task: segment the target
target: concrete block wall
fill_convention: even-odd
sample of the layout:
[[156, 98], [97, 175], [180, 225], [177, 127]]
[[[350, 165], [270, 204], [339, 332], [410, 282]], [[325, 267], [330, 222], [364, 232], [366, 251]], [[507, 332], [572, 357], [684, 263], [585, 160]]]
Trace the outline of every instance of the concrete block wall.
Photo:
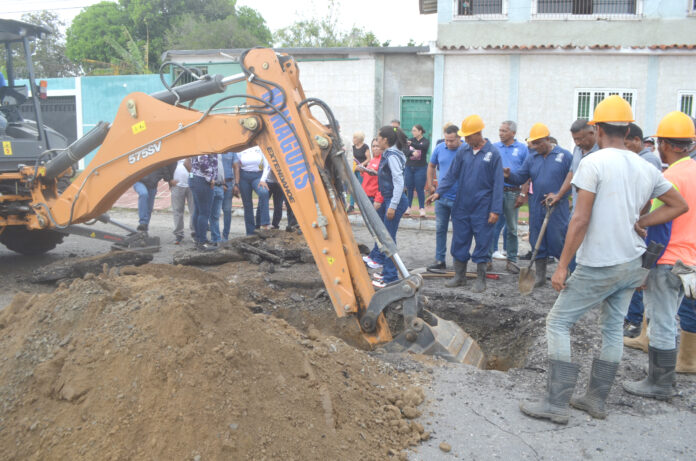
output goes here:
[[[375, 59], [338, 60], [306, 61], [298, 63], [300, 69], [300, 79], [306, 96], [320, 98], [328, 104], [339, 122], [344, 143], [351, 142], [354, 131], [364, 131], [369, 142], [374, 125], [375, 101]], [[324, 123], [324, 118], [320, 117], [321, 111], [315, 108], [312, 113]]]

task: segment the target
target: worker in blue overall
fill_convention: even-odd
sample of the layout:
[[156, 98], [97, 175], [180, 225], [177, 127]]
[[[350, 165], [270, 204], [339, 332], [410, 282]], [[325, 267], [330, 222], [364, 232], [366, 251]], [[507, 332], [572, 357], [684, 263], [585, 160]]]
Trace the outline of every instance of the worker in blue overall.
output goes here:
[[[507, 182], [513, 184], [522, 184], [531, 178], [533, 190], [529, 195], [530, 221], [530, 244], [535, 245], [546, 213], [545, 202], [548, 193], [558, 193], [570, 169], [573, 158], [569, 151], [551, 143], [549, 138], [550, 134], [547, 126], [541, 123], [536, 123], [531, 128], [530, 135], [527, 140], [531, 148], [529, 154], [520, 168], [514, 172], [505, 167], [504, 174]], [[536, 274], [535, 287], [542, 287], [546, 282], [546, 269], [549, 256], [559, 258], [562, 251], [569, 220], [569, 209], [568, 192], [556, 205], [550, 217], [545, 234], [541, 241], [535, 262]]]
[[[483, 137], [482, 131], [485, 126], [480, 116], [472, 115], [464, 120], [458, 135], [465, 137], [465, 143], [460, 146], [448, 172], [440, 182], [436, 192], [428, 198], [428, 204], [444, 195], [456, 184], [457, 189], [452, 212], [453, 232], [451, 251], [454, 261], [455, 277], [445, 285], [450, 287], [465, 286], [467, 266], [469, 259], [477, 264], [477, 278], [473, 291], [479, 293], [486, 290], [486, 265], [491, 259], [489, 253], [495, 225], [502, 213], [503, 201], [503, 170], [501, 157], [498, 151], [489, 140]], [[473, 237], [476, 241], [474, 252], [469, 253]]]

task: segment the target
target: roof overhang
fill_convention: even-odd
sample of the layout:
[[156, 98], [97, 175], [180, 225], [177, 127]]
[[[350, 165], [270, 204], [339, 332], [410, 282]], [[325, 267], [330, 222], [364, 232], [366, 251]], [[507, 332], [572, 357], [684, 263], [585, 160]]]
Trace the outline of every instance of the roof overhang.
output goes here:
[[44, 27], [20, 21], [5, 19], [0, 19], [0, 42], [17, 42], [22, 41], [24, 37], [31, 39], [38, 37], [40, 38], [51, 33], [51, 31]]

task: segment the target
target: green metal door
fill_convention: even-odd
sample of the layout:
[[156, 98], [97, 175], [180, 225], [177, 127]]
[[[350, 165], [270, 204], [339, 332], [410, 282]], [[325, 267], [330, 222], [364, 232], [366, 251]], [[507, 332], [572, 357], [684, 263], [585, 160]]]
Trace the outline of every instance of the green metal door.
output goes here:
[[412, 137], [411, 130], [415, 124], [421, 124], [426, 131], [424, 135], [430, 142], [430, 148], [428, 154], [428, 159], [433, 146], [432, 126], [433, 112], [432, 108], [433, 104], [433, 98], [428, 96], [401, 96], [401, 126], [409, 138]]

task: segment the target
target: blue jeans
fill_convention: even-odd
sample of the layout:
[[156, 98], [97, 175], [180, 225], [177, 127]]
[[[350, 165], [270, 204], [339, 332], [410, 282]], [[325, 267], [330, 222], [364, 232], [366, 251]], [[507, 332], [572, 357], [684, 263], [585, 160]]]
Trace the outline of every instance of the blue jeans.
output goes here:
[[[361, 172], [357, 171], [353, 172], [361, 185], [363, 181]], [[355, 205], [355, 201], [353, 195], [351, 193], [350, 201], [349, 203], [351, 207]]]
[[231, 225], [232, 211], [231, 207], [233, 195], [234, 181], [226, 181], [227, 188], [224, 192], [223, 198], [221, 206], [223, 215], [223, 223], [222, 240], [226, 242], [229, 238], [229, 236]]
[[649, 345], [657, 349], [664, 350], [671, 350], [676, 348], [677, 325], [675, 316], [684, 296], [684, 291], [679, 277], [671, 273], [672, 265], [659, 264], [655, 267], [650, 269], [643, 297], [647, 315], [650, 320], [648, 328]]
[[517, 234], [518, 220], [518, 213], [519, 209], [514, 207], [520, 191], [504, 191], [503, 196], [503, 216], [499, 218], [494, 231], [493, 242], [489, 253], [491, 256], [496, 249], [497, 251], [500, 230], [505, 226], [506, 232], [504, 236], [504, 247], [507, 252], [507, 260], [513, 262], [517, 262], [518, 250], [518, 238]]
[[692, 333], [696, 333], [696, 300], [684, 297], [682, 301], [678, 310], [678, 314], [680, 319], [680, 325], [682, 330]]
[[627, 311], [630, 298], [635, 288], [641, 284], [647, 271], [642, 268], [642, 257], [626, 263], [605, 267], [593, 267], [578, 265], [566, 283], [566, 288], [562, 290], [546, 319], [547, 342], [549, 359], [571, 362], [570, 329], [580, 317], [594, 306], [600, 305], [600, 326], [602, 333], [601, 361], [620, 362], [623, 350], [623, 321]]
[[[499, 240], [501, 232], [505, 229], [505, 220], [502, 216], [496, 223], [494, 230], [492, 247], [490, 252], [491, 254], [499, 250]], [[503, 249], [506, 250], [507, 246], [507, 231], [503, 235]]]
[[633, 294], [629, 306], [628, 312], [624, 320], [637, 325], [642, 323], [644, 310], [643, 299], [643, 290], [636, 290]]
[[453, 200], [442, 197], [435, 201], [436, 229], [436, 261], [446, 263], [447, 237], [452, 209], [454, 205], [454, 200]]
[[258, 197], [259, 219], [259, 225], [263, 226], [268, 225], [270, 220], [269, 215], [269, 194], [268, 190], [258, 186], [263, 172], [252, 172], [240, 170], [240, 192], [244, 208], [244, 216], [246, 235], [253, 235], [255, 230], [255, 222], [252, 195], [255, 191]]
[[211, 208], [211, 212], [209, 222], [209, 228], [212, 242], [219, 242], [221, 239], [219, 224], [219, 220], [222, 208], [222, 204], [224, 197], [224, 188], [220, 184], [213, 187], [213, 196]]
[[189, 178], [189, 186], [192, 192], [194, 200], [194, 212], [195, 240], [199, 243], [205, 243], [211, 211], [213, 196], [213, 190], [210, 186], [210, 183], [200, 176], [194, 175]]
[[136, 182], [133, 187], [133, 188], [138, 195], [138, 206], [139, 224], [148, 225], [151, 218], [152, 211], [153, 211], [157, 188], [148, 188], [141, 182]]
[[[402, 195], [402, 197], [395, 211], [395, 215], [393, 219], [388, 219], [386, 215], [386, 209], [391, 199], [385, 198], [385, 203], [381, 206], [385, 208], [385, 212], [383, 221], [389, 233], [396, 243], [396, 234], [400, 220], [407, 208], [408, 203], [406, 197]], [[386, 284], [398, 280], [398, 272], [391, 258], [385, 258], [383, 264], [383, 280]]]
[[[384, 260], [385, 258], [378, 248], [376, 242], [368, 257], [378, 264], [384, 264]], [[385, 218], [384, 217], [387, 206], [383, 203], [378, 210], [376, 210], [379, 218], [383, 222]]]
[[414, 191], [417, 193], [419, 205], [419, 208], [425, 208], [425, 195], [424, 190], [427, 174], [427, 165], [425, 166], [405, 166], [404, 173], [404, 184], [407, 197], [407, 208], [412, 206]]

